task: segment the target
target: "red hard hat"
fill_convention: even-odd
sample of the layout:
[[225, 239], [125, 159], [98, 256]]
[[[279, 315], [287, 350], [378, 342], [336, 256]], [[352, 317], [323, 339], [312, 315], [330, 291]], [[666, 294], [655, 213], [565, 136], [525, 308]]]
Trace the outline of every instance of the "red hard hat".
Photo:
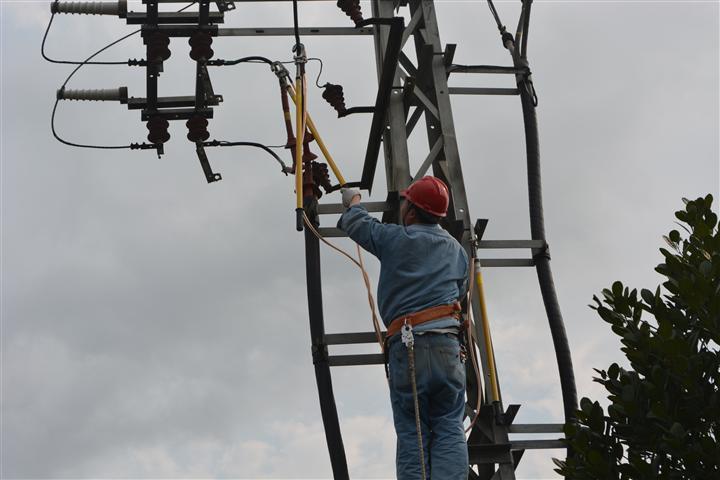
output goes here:
[[419, 208], [433, 215], [440, 217], [445, 217], [446, 215], [449, 203], [449, 192], [447, 186], [438, 178], [430, 176], [425, 176], [412, 184], [406, 189], [399, 193]]

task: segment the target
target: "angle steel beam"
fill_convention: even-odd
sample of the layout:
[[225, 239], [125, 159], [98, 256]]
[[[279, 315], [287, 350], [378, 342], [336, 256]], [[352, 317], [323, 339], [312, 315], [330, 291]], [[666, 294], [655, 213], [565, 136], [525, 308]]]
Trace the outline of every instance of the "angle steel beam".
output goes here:
[[564, 424], [514, 424], [509, 427], [509, 433], [520, 434], [551, 433], [562, 433], [563, 431]]
[[338, 345], [361, 344], [373, 343], [377, 342], [377, 338], [375, 332], [359, 332], [355, 333], [345, 333], [325, 334], [325, 341], [327, 345]]
[[450, 87], [448, 92], [452, 95], [519, 95], [519, 90], [516, 88], [490, 88], [468, 87]]
[[386, 43], [375, 106], [361, 179], [361, 188], [371, 190], [373, 183], [381, 142], [386, 125], [387, 117], [387, 111], [395, 79], [404, 27], [404, 21], [400, 16], [392, 19]]
[[[433, 0], [409, 0], [412, 15], [422, 12], [422, 19], [414, 38], [417, 65], [416, 92], [421, 91], [427, 99], [420, 99], [424, 106], [434, 105], [437, 115], [424, 115], [429, 149], [442, 140], [442, 146], [433, 163], [433, 174], [446, 182], [451, 192], [451, 201], [448, 213], [449, 225], [459, 225], [459, 229], [455, 229], [455, 234], [470, 256], [474, 256], [473, 236], [464, 181], [455, 131], [447, 75], [447, 67], [451, 60], [445, 58], [440, 39]], [[490, 476], [505, 480], [514, 480], [514, 457], [510, 451], [507, 426], [496, 423], [496, 416], [481, 415], [473, 430], [475, 438], [482, 437], [487, 438], [487, 443], [481, 451], [469, 444], [471, 464], [491, 463], [499, 465], [497, 471], [493, 468], [480, 470], [482, 480], [489, 480]], [[487, 350], [483, 341], [479, 341], [478, 346], [485, 382], [485, 398], [492, 398], [489, 389], [489, 357], [493, 353]], [[504, 265], [519, 263], [517, 259], [508, 260], [494, 259], [494, 261], [483, 260], [485, 265]], [[473, 295], [472, 306], [476, 319], [482, 319], [482, 314], [477, 295]], [[468, 403], [472, 404], [476, 397], [475, 386], [468, 384]], [[478, 339], [484, 338], [480, 320], [475, 322], [476, 329], [475, 334]], [[455, 49], [449, 48], [446, 53], [451, 56]], [[488, 455], [495, 456], [492, 462], [488, 462]], [[497, 404], [501, 410], [501, 397]], [[489, 432], [490, 437], [479, 432]]]
[[329, 363], [330, 367], [343, 366], [378, 365], [384, 364], [384, 354], [356, 354], [354, 355], [333, 355], [329, 356]]
[[[319, 204], [317, 209], [318, 214], [341, 214], [346, 208], [341, 204]], [[387, 204], [387, 202], [382, 201], [380, 202], [363, 202], [363, 206], [367, 211], [372, 212], [382, 212], [386, 211], [390, 209], [390, 205]]]
[[[218, 28], [217, 36], [294, 36], [294, 28], [272, 27], [266, 28]], [[373, 35], [373, 29], [366, 27], [361, 28], [345, 27], [319, 27], [313, 28], [301, 27], [299, 30], [301, 36], [346, 36], [369, 35]]]
[[[385, 212], [384, 221], [396, 218], [399, 210], [399, 203], [397, 199], [397, 191], [408, 187], [410, 178], [407, 145], [405, 130], [405, 107], [403, 95], [392, 94], [387, 109], [387, 127], [383, 133], [382, 138], [387, 188], [388, 193], [387, 200], [391, 205], [391, 210]], [[376, 66], [378, 81], [383, 76], [385, 60], [390, 34], [389, 27], [381, 25], [375, 29], [374, 39]], [[374, 17], [389, 17], [394, 15], [394, 6], [389, 2], [381, 0], [371, 0], [371, 12]], [[397, 69], [395, 69], [393, 81], [393, 85], [401, 85]]]

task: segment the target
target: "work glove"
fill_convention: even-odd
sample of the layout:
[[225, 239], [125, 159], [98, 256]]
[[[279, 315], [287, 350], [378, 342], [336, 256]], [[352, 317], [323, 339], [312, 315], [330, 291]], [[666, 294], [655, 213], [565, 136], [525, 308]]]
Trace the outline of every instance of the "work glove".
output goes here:
[[361, 196], [359, 189], [355, 188], [341, 188], [342, 199], [342, 203], [345, 208], [349, 208], [352, 200], [356, 195]]

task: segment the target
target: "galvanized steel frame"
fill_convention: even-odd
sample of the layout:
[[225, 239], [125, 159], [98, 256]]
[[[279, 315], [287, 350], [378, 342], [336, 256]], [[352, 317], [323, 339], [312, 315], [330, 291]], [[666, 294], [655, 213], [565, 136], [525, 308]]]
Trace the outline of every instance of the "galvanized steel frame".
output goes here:
[[[529, 74], [526, 62], [514, 55], [514, 66], [454, 66], [452, 62], [455, 46], [450, 44], [443, 51], [433, 0], [370, 0], [373, 19], [383, 19], [372, 26], [346, 27], [301, 28], [300, 35], [373, 35], [379, 87], [362, 177], [359, 182], [350, 182], [368, 190], [373, 188], [378, 152], [381, 142], [384, 154], [387, 192], [386, 201], [366, 203], [370, 211], [383, 213], [383, 222], [398, 222], [399, 192], [432, 167], [432, 174], [446, 181], [452, 194], [447, 221], [442, 225], [456, 237], [472, 257], [478, 249], [497, 248], [529, 249], [532, 255], [524, 258], [482, 259], [483, 267], [537, 267], [557, 352], [568, 346], [548, 265], [547, 247], [542, 226], [542, 209], [539, 191], [539, 169], [534, 108], [525, 91]], [[476, 95], [520, 95], [526, 124], [531, 207], [532, 240], [481, 240], [483, 228], [473, 227], [469, 212], [450, 99], [451, 94]], [[319, 243], [307, 230], [305, 234], [307, 283], [313, 358], [317, 378], [320, 403], [334, 479], [349, 478], [330, 375], [330, 367], [337, 366], [378, 364], [383, 362], [382, 355], [330, 355], [328, 346], [375, 342], [374, 333], [326, 333], [322, 311], [322, 294]], [[516, 425], [512, 423], [519, 406], [511, 405], [505, 410], [500, 402], [484, 403], [477, 422], [470, 435], [468, 445], [471, 461], [478, 471], [471, 470], [469, 479], [515, 479], [514, 470], [525, 449], [562, 447], [562, 439], [510, 441], [510, 433], [560, 433], [561, 424]], [[518, 89], [448, 87], [448, 76], [452, 73], [515, 74], [518, 84]], [[424, 115], [429, 151], [421, 167], [413, 174], [410, 167], [408, 139], [418, 122]], [[566, 420], [571, 419], [576, 403], [569, 350], [558, 354], [565, 405]], [[291, 28], [220, 28], [216, 36], [254, 36], [293, 35]], [[320, 214], [340, 213], [341, 205], [318, 205], [314, 199], [306, 199], [305, 208], [310, 220], [318, 226]], [[488, 374], [488, 355], [483, 342], [478, 342], [486, 397], [490, 397]], [[468, 414], [472, 415], [476, 397], [473, 375], [468, 375]], [[393, 14], [398, 6], [409, 6], [411, 18], [406, 28]], [[402, 50], [411, 39], [418, 61], [416, 66]], [[319, 228], [324, 236], [345, 236], [342, 232], [333, 228]], [[481, 314], [476, 294], [471, 303], [476, 320]], [[475, 338], [482, 338], [482, 329], [476, 324]], [[523, 14], [529, 15], [529, 0], [525, 0]], [[521, 25], [527, 26], [528, 18], [521, 18]]]

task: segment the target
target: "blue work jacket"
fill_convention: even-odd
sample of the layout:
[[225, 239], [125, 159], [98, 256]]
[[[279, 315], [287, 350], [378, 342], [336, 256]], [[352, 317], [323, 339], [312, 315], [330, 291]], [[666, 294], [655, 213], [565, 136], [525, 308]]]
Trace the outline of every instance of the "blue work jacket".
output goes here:
[[[464, 249], [450, 234], [438, 225], [418, 224], [407, 226], [392, 224], [384, 224], [370, 215], [362, 205], [358, 204], [350, 207], [341, 217], [337, 225], [362, 247], [380, 260], [381, 268], [377, 291], [377, 300], [381, 317], [386, 326], [394, 319], [402, 315], [420, 311], [433, 306], [450, 304], [464, 296], [467, 292], [468, 258]], [[456, 326], [460, 323], [451, 317], [431, 321], [416, 327], [416, 331]]]

